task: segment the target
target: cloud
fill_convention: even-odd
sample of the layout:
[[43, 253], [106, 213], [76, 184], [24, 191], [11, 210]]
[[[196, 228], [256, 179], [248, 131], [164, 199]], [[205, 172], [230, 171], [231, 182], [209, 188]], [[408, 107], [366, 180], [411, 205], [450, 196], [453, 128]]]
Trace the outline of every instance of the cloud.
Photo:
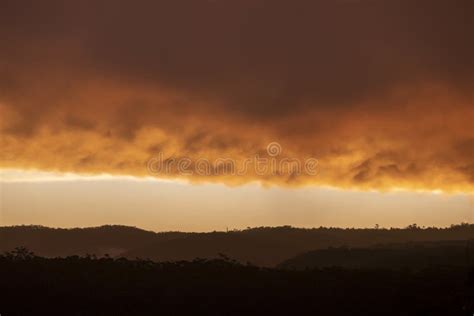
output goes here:
[[68, 172], [106, 173], [147, 175], [146, 161], [157, 152], [164, 152], [167, 156], [201, 158], [230, 157], [239, 161], [264, 151], [268, 142], [277, 141], [283, 146], [283, 156], [295, 158], [317, 157], [321, 171], [316, 177], [301, 175], [261, 177], [252, 173], [242, 177], [195, 177], [191, 180], [236, 183], [252, 181], [287, 185], [310, 184], [383, 189], [397, 187], [456, 190], [473, 190], [473, 142], [474, 43], [469, 36], [474, 26], [472, 15], [474, 4], [471, 0], [359, 1], [285, 1], [281, 0], [175, 1], [6, 1], [0, 11], [0, 57], [1, 167], [6, 168], [35, 168]]

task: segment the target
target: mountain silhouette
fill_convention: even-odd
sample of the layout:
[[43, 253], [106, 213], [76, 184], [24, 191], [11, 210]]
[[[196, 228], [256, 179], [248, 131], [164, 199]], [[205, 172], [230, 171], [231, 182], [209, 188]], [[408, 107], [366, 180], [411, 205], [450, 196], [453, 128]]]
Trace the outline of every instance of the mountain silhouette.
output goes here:
[[307, 252], [334, 247], [362, 248], [395, 243], [474, 240], [474, 225], [462, 224], [444, 228], [420, 228], [414, 225], [401, 229], [356, 229], [324, 228], [304, 229], [287, 226], [277, 227], [262, 227], [224, 232], [194, 233], [172, 232], [157, 233], [126, 226], [106, 226], [91, 228], [60, 229], [35, 226], [0, 227], [0, 251], [8, 251], [20, 246], [24, 246], [38, 255], [46, 257], [60, 257], [89, 254], [99, 256], [109, 255], [115, 257], [150, 259], [156, 261], [168, 261], [191, 260], [198, 258], [218, 258], [223, 255], [243, 263], [249, 262], [259, 266], [273, 267], [291, 258]]
[[301, 270], [310, 269], [317, 269], [331, 267], [335, 267], [351, 269], [399, 269], [403, 268], [416, 269], [422, 269], [434, 266], [452, 266], [467, 267], [471, 265], [474, 257], [474, 248], [472, 248], [471, 241], [441, 241], [439, 242], [423, 242], [382, 245], [366, 248], [352, 248], [342, 247], [323, 249], [313, 251], [298, 255], [279, 264], [276, 268]]
[[133, 227], [114, 225], [100, 226], [102, 227], [62, 229], [63, 228], [51, 228], [40, 226], [22, 226], [0, 227], [0, 251], [8, 251], [19, 246], [23, 246], [31, 250], [36, 254], [47, 257], [62, 257], [76, 255], [84, 255], [89, 254], [99, 256], [107, 254], [113, 256], [119, 256], [130, 249], [154, 242], [183, 237], [186, 233], [172, 232], [158, 233], [147, 231]]

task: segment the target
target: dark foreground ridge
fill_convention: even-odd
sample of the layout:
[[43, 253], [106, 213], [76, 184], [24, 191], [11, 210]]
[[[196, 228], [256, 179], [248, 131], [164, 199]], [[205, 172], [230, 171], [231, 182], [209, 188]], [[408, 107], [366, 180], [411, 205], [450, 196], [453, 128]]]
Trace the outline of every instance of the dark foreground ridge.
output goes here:
[[157, 263], [153, 261], [87, 257], [47, 258], [37, 257], [22, 247], [0, 256], [0, 315], [214, 315], [297, 315], [301, 314], [344, 315], [472, 315], [474, 310], [474, 293], [472, 268], [456, 266], [431, 266], [421, 269], [392, 269], [368, 268], [358, 269], [328, 268], [297, 271], [266, 268], [240, 264], [224, 256], [220, 259]]

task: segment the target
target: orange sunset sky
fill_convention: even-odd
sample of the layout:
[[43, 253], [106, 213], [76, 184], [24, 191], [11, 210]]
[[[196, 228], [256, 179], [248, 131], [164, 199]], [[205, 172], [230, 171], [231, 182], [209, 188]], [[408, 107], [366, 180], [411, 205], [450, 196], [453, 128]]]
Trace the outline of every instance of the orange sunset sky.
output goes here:
[[[35, 224], [72, 227], [118, 223], [158, 230], [207, 230], [267, 225], [370, 227], [379, 224], [387, 227], [413, 224], [445, 226], [463, 221], [472, 222], [474, 182], [474, 1], [419, 0], [415, 1], [335, 0], [194, 0], [116, 1], [3, 0], [0, 6], [0, 225]], [[202, 174], [198, 161], [230, 160], [238, 167], [256, 157], [279, 163], [286, 159], [303, 163], [313, 158], [316, 172], [278, 168], [272, 172], [258, 172], [253, 166], [240, 174], [227, 173], [215, 164]], [[150, 169], [150, 162], [159, 157], [165, 162], [189, 161], [184, 171], [176, 165], [167, 171]], [[272, 142], [280, 147], [274, 156], [267, 148]]]

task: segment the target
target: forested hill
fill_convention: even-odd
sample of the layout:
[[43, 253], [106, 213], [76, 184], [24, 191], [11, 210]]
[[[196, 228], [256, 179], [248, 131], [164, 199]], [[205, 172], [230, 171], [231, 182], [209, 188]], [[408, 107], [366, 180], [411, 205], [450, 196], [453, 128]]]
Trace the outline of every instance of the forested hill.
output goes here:
[[336, 267], [352, 269], [401, 269], [405, 268], [410, 269], [423, 269], [436, 266], [438, 267], [445, 266], [470, 267], [474, 265], [474, 244], [471, 240], [463, 241], [417, 242], [395, 244], [381, 245], [365, 248], [353, 248], [341, 247], [322, 249], [312, 251], [298, 255], [281, 263], [277, 267], [283, 269], [300, 270], [332, 267]]
[[286, 260], [306, 252], [333, 247], [366, 247], [383, 244], [413, 242], [464, 240], [474, 239], [474, 225], [462, 224], [444, 228], [421, 228], [414, 225], [401, 229], [355, 229], [325, 228], [303, 229], [286, 226], [280, 227], [263, 227], [225, 232], [194, 233], [172, 232], [157, 233], [126, 226], [106, 226], [91, 228], [62, 229], [33, 226], [0, 227], [0, 252], [7, 251], [20, 246], [26, 247], [38, 255], [49, 257], [92, 254], [99, 256], [109, 255], [113, 257], [141, 258], [159, 261], [191, 260], [195, 258], [215, 258], [224, 255], [244, 263], [248, 262], [263, 266], [274, 266]]

